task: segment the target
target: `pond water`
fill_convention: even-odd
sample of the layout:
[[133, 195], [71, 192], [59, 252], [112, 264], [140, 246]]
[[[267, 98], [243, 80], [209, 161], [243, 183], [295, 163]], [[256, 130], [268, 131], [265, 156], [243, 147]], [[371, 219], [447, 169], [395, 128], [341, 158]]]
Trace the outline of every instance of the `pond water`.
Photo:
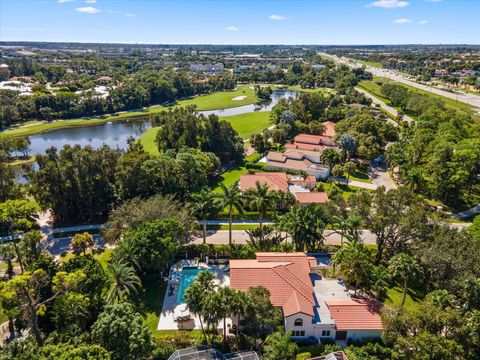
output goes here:
[[[99, 147], [103, 144], [123, 149], [127, 148], [127, 141], [130, 136], [137, 138], [143, 134], [151, 125], [150, 121], [146, 118], [142, 119], [136, 118], [132, 120], [127, 119], [124, 121], [110, 122], [97, 125], [56, 130], [41, 134], [30, 136], [31, 146], [30, 154], [44, 154], [46, 149], [54, 145], [59, 150], [66, 144], [74, 145], [78, 144], [82, 146], [89, 145], [95, 148]], [[278, 102], [282, 98], [288, 98], [296, 95], [297, 91], [285, 90], [274, 90], [272, 96], [272, 100], [267, 102], [236, 107], [232, 108], [199, 112], [206, 115], [213, 114], [220, 116], [230, 116], [260, 111], [270, 111]]]

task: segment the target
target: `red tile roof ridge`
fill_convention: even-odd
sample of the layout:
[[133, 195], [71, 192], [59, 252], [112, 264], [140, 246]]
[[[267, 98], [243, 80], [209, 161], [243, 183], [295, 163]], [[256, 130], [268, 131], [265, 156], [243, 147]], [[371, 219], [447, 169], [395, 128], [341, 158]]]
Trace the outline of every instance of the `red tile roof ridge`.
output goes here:
[[[288, 268], [288, 266], [284, 266], [285, 270], [286, 270], [293, 276], [298, 280], [300, 281], [300, 282], [306, 289], [308, 291], [311, 293], [313, 293], [313, 288], [311, 284], [310, 285], [305, 283], [304, 281]], [[312, 303], [313, 306], [315, 303], [315, 302], [311, 300], [308, 301]]]
[[290, 316], [297, 313], [303, 313], [310, 316], [314, 316], [313, 307], [301, 300], [298, 295], [298, 292], [294, 290], [292, 294], [284, 303], [282, 307], [284, 310], [284, 316]]
[[[288, 271], [287, 270], [285, 266], [281, 266], [273, 268], [274, 272], [280, 277], [295, 290], [301, 294], [303, 298], [305, 298], [313, 306], [315, 303], [306, 296], [304, 292], [299, 289], [298, 288], [298, 287], [293, 284], [292, 283], [290, 278], [290, 280], [285, 277], [285, 274], [281, 274], [280, 268], [281, 269]], [[299, 281], [303, 285], [305, 284], [295, 276], [295, 279]], [[290, 270], [288, 274], [292, 274]]]
[[230, 268], [236, 268], [240, 269], [241, 268], [254, 269], [256, 268], [260, 269], [269, 268], [273, 268], [271, 269], [281, 266], [286, 266], [294, 263], [290, 262], [280, 261], [259, 261], [255, 259], [238, 259], [236, 260], [230, 260], [229, 262], [230, 264]]

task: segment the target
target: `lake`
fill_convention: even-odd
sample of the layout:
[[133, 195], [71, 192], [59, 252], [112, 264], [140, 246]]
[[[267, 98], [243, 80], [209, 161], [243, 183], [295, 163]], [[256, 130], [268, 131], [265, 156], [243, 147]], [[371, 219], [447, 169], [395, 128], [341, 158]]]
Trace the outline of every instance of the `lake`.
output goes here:
[[[74, 145], [78, 144], [82, 146], [90, 145], [95, 148], [99, 147], [104, 144], [123, 149], [127, 148], [127, 141], [129, 137], [139, 138], [151, 125], [150, 121], [146, 118], [140, 118], [128, 119], [121, 121], [109, 122], [97, 125], [81, 127], [60, 129], [49, 132], [31, 136], [30, 154], [44, 154], [46, 149], [54, 145], [59, 150], [66, 144]], [[261, 103], [241, 106], [232, 108], [198, 112], [206, 115], [213, 114], [223, 117], [236, 115], [260, 111], [270, 111], [277, 104], [280, 99], [292, 97], [297, 95], [297, 91], [287, 90], [274, 90], [270, 101]]]

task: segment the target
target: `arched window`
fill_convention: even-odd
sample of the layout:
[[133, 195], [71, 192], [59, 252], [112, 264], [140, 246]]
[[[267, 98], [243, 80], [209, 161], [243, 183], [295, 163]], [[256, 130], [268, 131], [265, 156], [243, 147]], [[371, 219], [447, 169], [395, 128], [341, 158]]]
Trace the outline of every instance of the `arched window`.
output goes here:
[[298, 318], [296, 320], [295, 318], [294, 325], [295, 326], [303, 326], [303, 319], [299, 318]]

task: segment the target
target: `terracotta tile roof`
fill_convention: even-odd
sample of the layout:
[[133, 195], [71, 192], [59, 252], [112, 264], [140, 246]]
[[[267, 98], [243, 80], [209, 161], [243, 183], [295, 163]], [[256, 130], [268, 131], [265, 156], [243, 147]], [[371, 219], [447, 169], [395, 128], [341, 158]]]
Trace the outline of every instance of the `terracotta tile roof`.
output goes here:
[[299, 203], [303, 204], [320, 203], [325, 203], [328, 201], [328, 197], [326, 193], [324, 192], [299, 192], [295, 194], [295, 196]]
[[313, 309], [315, 302], [313, 296], [313, 289], [309, 274], [311, 259], [303, 253], [257, 253], [257, 259], [253, 260], [230, 260], [230, 279], [231, 287], [238, 290], [247, 290], [251, 287], [260, 286], [266, 287], [270, 292], [270, 298], [274, 306], [282, 307], [284, 316], [289, 316], [300, 312], [310, 316], [314, 316]]
[[320, 145], [322, 137], [318, 135], [302, 134], [300, 134], [295, 137], [295, 143], [302, 143], [309, 144]]
[[285, 162], [286, 158], [283, 154], [283, 153], [276, 152], [272, 152], [272, 151], [267, 154], [267, 160], [279, 162]]
[[325, 302], [329, 309], [331, 318], [335, 320], [337, 330], [382, 330], [383, 328], [381, 318], [379, 314], [382, 304], [376, 301], [346, 300], [326, 300]]
[[257, 173], [255, 174], [248, 174], [240, 175], [240, 189], [243, 191], [256, 187], [256, 183], [259, 182], [261, 185], [266, 184], [269, 186], [270, 190], [279, 190], [287, 192], [288, 188], [287, 173]]

